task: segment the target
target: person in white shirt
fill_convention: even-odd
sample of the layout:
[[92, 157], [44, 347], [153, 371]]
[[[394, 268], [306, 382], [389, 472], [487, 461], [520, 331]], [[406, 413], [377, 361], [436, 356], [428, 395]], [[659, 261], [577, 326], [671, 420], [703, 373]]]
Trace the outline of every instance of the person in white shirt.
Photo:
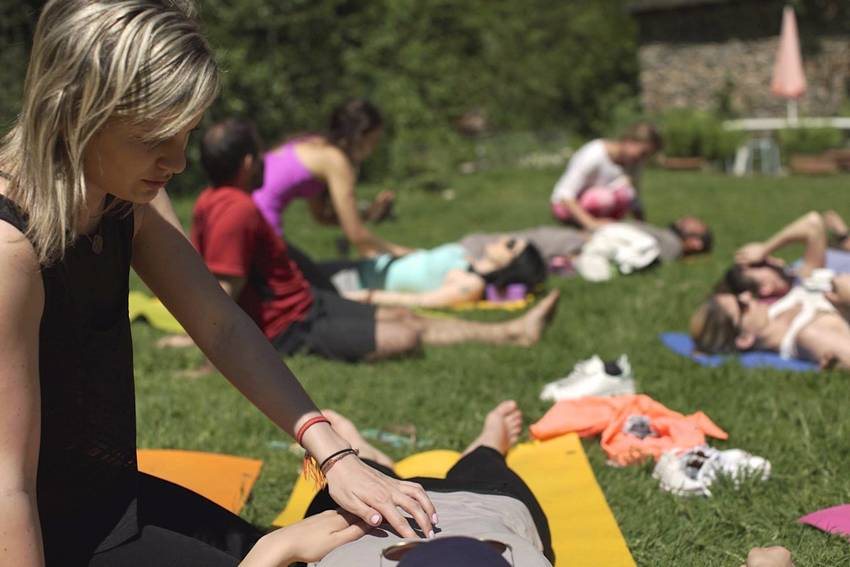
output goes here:
[[565, 171], [556, 184], [550, 199], [553, 216], [559, 221], [593, 231], [607, 222], [621, 219], [630, 211], [637, 220], [643, 220], [644, 216], [639, 197], [639, 179], [641, 167], [646, 160], [660, 150], [663, 144], [661, 136], [652, 124], [642, 122], [632, 126], [618, 139], [596, 139], [582, 146], [572, 157]]

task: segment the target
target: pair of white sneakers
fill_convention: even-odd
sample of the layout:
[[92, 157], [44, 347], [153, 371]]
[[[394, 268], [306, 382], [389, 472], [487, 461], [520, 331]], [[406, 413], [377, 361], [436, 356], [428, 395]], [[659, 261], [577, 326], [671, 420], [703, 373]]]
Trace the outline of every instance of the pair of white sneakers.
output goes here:
[[540, 395], [540, 399], [544, 401], [557, 401], [567, 399], [574, 399], [589, 396], [610, 396], [635, 394], [635, 382], [627, 355], [623, 354], [616, 361], [604, 362], [596, 355], [586, 360], [577, 363], [569, 374], [565, 377], [545, 385]]
[[721, 451], [704, 445], [689, 449], [668, 451], [661, 456], [653, 472], [653, 477], [659, 480], [661, 489], [680, 496], [711, 496], [710, 487], [719, 476], [726, 476], [733, 480], [736, 486], [745, 478], [768, 479], [771, 471], [770, 461], [738, 449], [733, 449]]

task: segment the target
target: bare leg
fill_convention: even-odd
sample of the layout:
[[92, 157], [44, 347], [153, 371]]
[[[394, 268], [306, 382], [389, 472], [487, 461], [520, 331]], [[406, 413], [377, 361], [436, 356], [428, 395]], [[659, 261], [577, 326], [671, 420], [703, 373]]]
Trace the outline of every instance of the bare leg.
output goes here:
[[367, 362], [408, 355], [419, 351], [422, 343], [422, 333], [405, 319], [393, 320], [382, 319], [376, 315], [376, 325], [375, 334], [376, 350], [366, 357]]
[[490, 447], [505, 455], [508, 451], [517, 441], [523, 425], [523, 418], [522, 413], [514, 400], [508, 400], [502, 402], [486, 416], [481, 433], [465, 450], [463, 455], [467, 455], [480, 446]]
[[561, 292], [554, 290], [521, 317], [502, 323], [486, 323], [450, 318], [440, 318], [415, 315], [410, 319], [422, 332], [422, 342], [431, 345], [446, 345], [470, 342], [494, 344], [512, 344], [526, 346], [534, 345], [539, 339], [544, 328], [553, 315]]
[[373, 446], [364, 439], [354, 424], [348, 419], [333, 410], [323, 409], [322, 414], [329, 419], [334, 430], [338, 434], [354, 448], [359, 450], [359, 455], [361, 458], [368, 459], [393, 469], [395, 463], [391, 458]]

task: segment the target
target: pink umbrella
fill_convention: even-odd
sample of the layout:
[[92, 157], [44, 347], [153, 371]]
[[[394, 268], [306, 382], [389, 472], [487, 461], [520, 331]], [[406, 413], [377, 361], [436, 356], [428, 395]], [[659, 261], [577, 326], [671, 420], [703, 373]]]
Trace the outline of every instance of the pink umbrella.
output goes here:
[[780, 40], [771, 85], [771, 90], [774, 94], [788, 99], [788, 120], [794, 122], [797, 118], [797, 100], [805, 93], [807, 85], [803, 67], [795, 14], [792, 7], [786, 5], [784, 9]]

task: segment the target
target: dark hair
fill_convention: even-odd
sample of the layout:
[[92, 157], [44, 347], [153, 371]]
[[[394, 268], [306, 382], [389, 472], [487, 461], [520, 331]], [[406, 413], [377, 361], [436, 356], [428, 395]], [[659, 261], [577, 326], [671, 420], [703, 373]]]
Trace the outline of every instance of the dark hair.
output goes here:
[[737, 351], [736, 341], [738, 330], [733, 319], [722, 307], [717, 300], [716, 296], [712, 296], [695, 312], [691, 319], [690, 330], [696, 349], [700, 352], [708, 354], [723, 354]]
[[352, 99], [335, 108], [331, 114], [327, 136], [329, 141], [350, 157], [357, 144], [369, 133], [383, 126], [383, 120], [380, 112], [376, 106], [364, 99]]
[[748, 268], [754, 268], [765, 267], [774, 270], [781, 278], [790, 283], [792, 282], [792, 278], [780, 267], [772, 264], [766, 261], [762, 261], [754, 264], [746, 265], [737, 264], [728, 269], [721, 280], [715, 287], [715, 293], [730, 293], [737, 295], [748, 291], [757, 297], [760, 295], [760, 287], [757, 281], [747, 276], [744, 271]]
[[691, 255], [696, 254], [707, 253], [711, 251], [713, 246], [713, 233], [707, 225], [705, 231], [700, 234], [692, 233], [687, 233], [681, 230], [677, 222], [674, 222], [669, 225], [669, 229], [676, 234], [679, 239], [683, 241], [687, 238], [698, 237], [702, 244], [702, 248], [697, 251], [686, 251], [683, 253]]
[[209, 127], [205, 133], [201, 145], [201, 162], [204, 170], [213, 186], [221, 186], [233, 182], [246, 155], [256, 156], [260, 154], [261, 146], [259, 136], [253, 123], [247, 120], [232, 118]]
[[480, 274], [484, 279], [486, 283], [494, 285], [498, 288], [503, 288], [510, 284], [525, 284], [531, 291], [545, 281], [547, 274], [547, 266], [538, 248], [533, 244], [529, 242], [523, 250], [508, 264], [501, 268], [485, 274]]
[[633, 141], [650, 145], [655, 152], [660, 151], [663, 147], [663, 140], [662, 136], [656, 127], [651, 122], [637, 122], [628, 127], [625, 132], [621, 135], [620, 140], [625, 141]]

